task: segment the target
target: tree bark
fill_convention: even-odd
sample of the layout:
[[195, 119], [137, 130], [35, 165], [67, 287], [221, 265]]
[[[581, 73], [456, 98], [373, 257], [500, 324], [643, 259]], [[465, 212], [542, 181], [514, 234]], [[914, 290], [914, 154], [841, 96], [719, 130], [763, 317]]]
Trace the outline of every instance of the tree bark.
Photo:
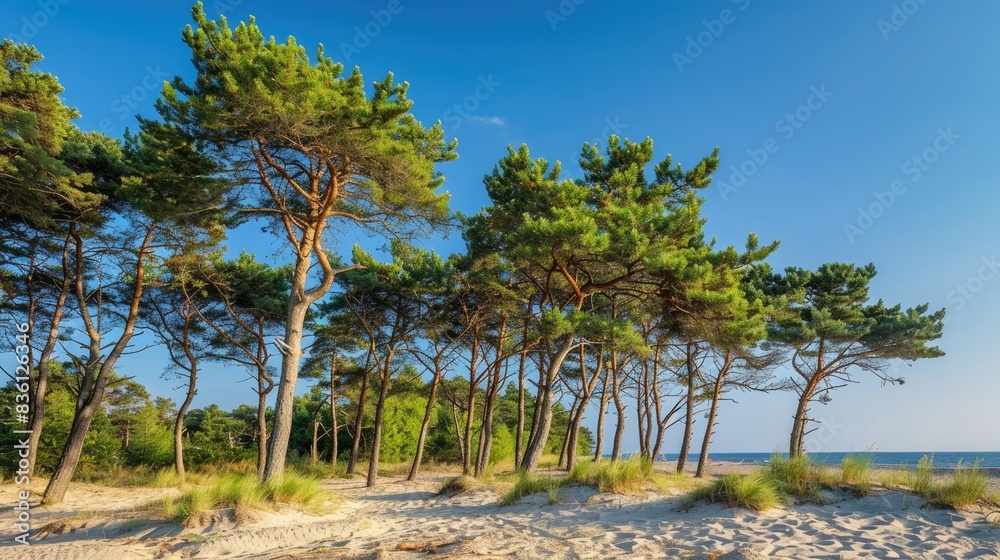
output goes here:
[[464, 438], [466, 442], [465, 448], [466, 452], [463, 455], [463, 474], [468, 475], [472, 474], [472, 452], [471, 439], [473, 431], [473, 425], [475, 417], [475, 405], [477, 384], [476, 367], [478, 355], [478, 350], [479, 334], [477, 329], [472, 332], [472, 345], [470, 358], [469, 375], [469, 390], [467, 402], [467, 407], [466, 424], [464, 430]]
[[[352, 443], [352, 449], [345, 474], [354, 474], [359, 455], [360, 449], [361, 432], [363, 424], [364, 407], [366, 403], [367, 395], [371, 373], [369, 366], [370, 364], [366, 363], [365, 371], [363, 377], [358, 399], [357, 411], [354, 422], [354, 435]], [[369, 352], [374, 352], [374, 348], [370, 348]]]
[[101, 404], [109, 377], [117, 360], [126, 349], [133, 335], [139, 314], [139, 306], [143, 291], [146, 268], [144, 262], [158, 224], [152, 222], [147, 228], [145, 236], [138, 250], [135, 268], [132, 272], [133, 280], [132, 292], [121, 335], [105, 358], [101, 362], [102, 351], [100, 327], [92, 321], [88, 306], [88, 296], [85, 292], [83, 265], [83, 240], [71, 225], [76, 251], [74, 286], [82, 320], [90, 339], [88, 360], [84, 363], [79, 357], [74, 359], [83, 374], [76, 406], [76, 411], [65, 446], [44, 494], [44, 502], [49, 504], [62, 503], [71, 480], [75, 473], [86, 437], [95, 412]]
[[[28, 477], [34, 477], [39, 443], [43, 428], [44, 412], [48, 378], [50, 370], [50, 361], [55, 349], [58, 339], [59, 330], [69, 292], [70, 269], [69, 264], [69, 255], [71, 238], [68, 234], [62, 250], [62, 267], [63, 275], [62, 282], [53, 311], [45, 344], [39, 354], [35, 370], [36, 376], [31, 393], [30, 413], [27, 427], [28, 435]], [[35, 322], [33, 304], [32, 311], [29, 315], [29, 335], [33, 334]], [[28, 282], [30, 286], [33, 282], [29, 276]]]
[[551, 389], [566, 357], [573, 347], [574, 343], [573, 338], [568, 338], [559, 351], [551, 360], [546, 371], [544, 384], [539, 386], [538, 397], [535, 403], [538, 421], [538, 428], [533, 430], [533, 434], [528, 443], [523, 462], [523, 470], [530, 473], [536, 469], [544, 451], [551, 427], [553, 414], [552, 407], [552, 396]]
[[605, 420], [607, 412], [607, 408], [611, 398], [608, 385], [610, 372], [606, 372], [602, 383], [601, 396], [599, 403], [598, 420], [594, 456], [594, 462], [602, 460], [602, 455], [604, 438]]
[[685, 467], [690, 448], [693, 431], [695, 408], [695, 375], [694, 352], [693, 345], [689, 343], [686, 350], [686, 381], [687, 395], [685, 417], [685, 428], [678, 459], [676, 471], [678, 474], [682, 474]]
[[419, 472], [420, 467], [426, 442], [427, 435], [434, 410], [436, 406], [436, 398], [442, 375], [442, 369], [440, 366], [440, 357], [435, 355], [434, 362], [434, 372], [427, 403], [421, 425], [416, 451], [407, 479], [409, 481], [415, 480]]
[[338, 454], [338, 427], [336, 403], [337, 396], [336, 384], [337, 358], [335, 352], [331, 358], [330, 403], [331, 421], [332, 425], [331, 430], [331, 446], [330, 465], [336, 466]]
[[515, 468], [521, 468], [523, 453], [523, 434], [525, 426], [525, 371], [528, 351], [527, 340], [529, 325], [528, 320], [525, 320], [522, 338], [523, 347], [520, 356], [518, 370], [518, 397], [517, 418], [515, 438]]
[[274, 424], [270, 438], [263, 476], [264, 481], [283, 474], [291, 429], [296, 384], [302, 352], [302, 341], [305, 318], [312, 301], [305, 293], [305, 286], [311, 260], [308, 256], [299, 256], [293, 276], [293, 285], [289, 301], [288, 311], [282, 355], [281, 370], [276, 398], [274, 417]]
[[374, 486], [376, 481], [380, 450], [382, 426], [383, 422], [384, 407], [388, 391], [389, 381], [389, 373], [392, 359], [391, 355], [387, 357], [385, 365], [385, 372], [381, 377], [381, 384], [376, 408], [373, 440], [372, 449], [367, 478], [366, 486], [370, 488]]
[[721, 375], [716, 379], [706, 427], [699, 458], [696, 474], [696, 478], [704, 478], [708, 463], [708, 454], [716, 421], [718, 406], [724, 377]]

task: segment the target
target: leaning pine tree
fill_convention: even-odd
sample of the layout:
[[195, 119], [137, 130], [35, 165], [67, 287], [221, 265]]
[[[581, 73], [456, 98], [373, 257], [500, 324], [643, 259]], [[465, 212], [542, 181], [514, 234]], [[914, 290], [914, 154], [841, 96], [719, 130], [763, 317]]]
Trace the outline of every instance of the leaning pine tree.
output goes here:
[[874, 265], [859, 267], [843, 263], [822, 264], [816, 271], [788, 268], [783, 276], [770, 274], [765, 265], [755, 271], [765, 292], [783, 299], [788, 306], [769, 327], [769, 339], [786, 346], [792, 352], [790, 364], [795, 373], [791, 383], [798, 396], [798, 404], [794, 418], [789, 450], [791, 456], [803, 455], [805, 449], [804, 440], [809, 431], [809, 407], [814, 401], [828, 402], [832, 391], [855, 381], [854, 373], [869, 372], [885, 383], [902, 384], [904, 379], [892, 376], [891, 364], [895, 360], [912, 361], [943, 356], [944, 352], [928, 344], [942, 336], [944, 309], [929, 314], [927, 304], [904, 310], [900, 306], [886, 307], [881, 300], [870, 304], [868, 292], [870, 280], [877, 274]]
[[321, 45], [313, 62], [291, 36], [284, 43], [265, 37], [252, 18], [231, 30], [224, 18], [209, 22], [199, 2], [192, 11], [196, 26], [185, 29], [184, 42], [191, 48], [196, 77], [190, 84], [177, 77], [164, 91], [157, 108], [167, 121], [181, 125], [197, 138], [210, 141], [236, 180], [244, 185], [243, 215], [268, 219], [277, 235], [285, 237], [293, 257], [291, 290], [287, 311], [280, 378], [277, 391], [274, 426], [263, 478], [278, 476], [284, 469], [293, 412], [293, 400], [302, 354], [303, 326], [309, 307], [329, 291], [339, 271], [326, 252], [329, 225], [336, 221], [366, 226], [391, 235], [417, 217], [430, 224], [447, 217], [447, 195], [435, 192], [444, 180], [434, 169], [434, 163], [455, 159], [455, 142], [446, 142], [439, 123], [427, 129], [410, 114], [412, 103], [406, 96], [408, 84], [394, 84], [392, 73], [375, 85], [371, 98], [366, 95], [363, 78], [357, 67], [345, 79], [342, 65], [325, 56]]

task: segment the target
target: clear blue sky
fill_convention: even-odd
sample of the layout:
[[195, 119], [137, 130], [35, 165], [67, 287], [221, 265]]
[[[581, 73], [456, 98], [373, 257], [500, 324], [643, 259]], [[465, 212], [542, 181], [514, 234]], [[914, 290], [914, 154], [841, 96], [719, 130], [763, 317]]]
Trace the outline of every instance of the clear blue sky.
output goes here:
[[[470, 2], [337, 2], [209, 0], [205, 6], [210, 15], [224, 11], [232, 23], [254, 13], [265, 33], [282, 39], [292, 34], [311, 51], [322, 41], [329, 56], [361, 68], [370, 83], [390, 71], [410, 83], [417, 117], [426, 122], [443, 119], [448, 135], [459, 138], [460, 159], [443, 167], [454, 208], [471, 213], [487, 202], [481, 180], [510, 144], [528, 143], [535, 155], [572, 163], [583, 141], [604, 140], [612, 131], [633, 139], [654, 138], [658, 159], [669, 152], [688, 166], [720, 145], [723, 164], [706, 202], [707, 230], [722, 243], [741, 244], [748, 232], [783, 242], [773, 264], [813, 267], [827, 261], [874, 262], [879, 270], [872, 293], [888, 302], [948, 307], [949, 321], [940, 344], [948, 356], [905, 368], [906, 386], [882, 387], [873, 378], [834, 394], [834, 402], [813, 411], [831, 427], [814, 448], [829, 451], [861, 449], [873, 444], [882, 450], [1000, 450], [1000, 384], [995, 355], [1000, 309], [1000, 219], [1000, 170], [993, 164], [1000, 125], [1000, 4], [988, 0], [824, 1], [774, 4], [756, 0], [722, 0], [655, 3], [593, 0]], [[80, 127], [120, 135], [135, 113], [152, 114], [151, 103], [162, 79], [193, 72], [180, 33], [190, 19], [188, 1], [16, 0], [0, 6], [0, 33], [33, 42], [47, 58], [40, 67], [57, 75], [66, 88], [65, 101], [81, 111]], [[769, 451], [786, 445], [794, 404], [791, 395], [744, 395], [723, 407], [714, 451]], [[253, 400], [248, 384], [231, 390], [237, 372], [206, 377], [195, 406], [214, 401], [226, 407]], [[166, 396], [173, 388], [149, 358], [126, 357], [118, 367]], [[231, 251], [246, 248], [270, 257], [280, 246], [239, 231], [229, 241]], [[428, 245], [443, 253], [461, 249], [458, 237]]]

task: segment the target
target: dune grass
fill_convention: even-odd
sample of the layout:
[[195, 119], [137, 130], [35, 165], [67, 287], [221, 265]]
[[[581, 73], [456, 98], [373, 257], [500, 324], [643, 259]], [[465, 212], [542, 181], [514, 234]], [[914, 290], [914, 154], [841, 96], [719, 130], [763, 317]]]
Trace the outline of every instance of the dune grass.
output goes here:
[[928, 497], [929, 501], [936, 505], [957, 509], [969, 506], [987, 497], [988, 477], [980, 468], [978, 462], [969, 467], [963, 466], [960, 462], [955, 470], [951, 482], [934, 486]]
[[437, 495], [453, 495], [463, 493], [482, 486], [483, 484], [479, 479], [466, 475], [461, 475], [456, 477], [447, 478], [440, 489], [438, 490]]
[[866, 484], [871, 482], [871, 466], [874, 460], [874, 456], [867, 454], [849, 454], [844, 457], [841, 466], [841, 471], [840, 482], [843, 484]]
[[511, 490], [501, 496], [499, 503], [502, 506], [509, 506], [517, 503], [524, 497], [532, 494], [544, 492], [548, 494], [550, 503], [552, 503], [556, 491], [562, 486], [566, 484], [568, 479], [559, 480], [550, 476], [540, 475], [529, 475], [522, 472]]
[[653, 484], [653, 464], [650, 459], [636, 456], [626, 460], [593, 462], [589, 461], [582, 461], [576, 464], [567, 478], [568, 482], [596, 487], [601, 492], [607, 492], [623, 494], [634, 494]]
[[688, 499], [689, 505], [701, 500], [705, 500], [715, 503], [720, 503], [728, 507], [743, 507], [753, 511], [759, 512], [778, 506], [783, 500], [783, 496], [774, 479], [766, 470], [757, 470], [744, 475], [734, 473], [725, 475], [708, 486], [696, 490], [690, 494]]
[[160, 504], [160, 508], [167, 517], [186, 523], [199, 522], [205, 513], [216, 510], [231, 509], [236, 522], [252, 518], [254, 511], [271, 509], [278, 504], [296, 506], [311, 510], [317, 509], [328, 495], [320, 488], [316, 478], [289, 469], [282, 475], [263, 482], [254, 474], [226, 474], [209, 477], [203, 484], [184, 491], [180, 496], [164, 499]]

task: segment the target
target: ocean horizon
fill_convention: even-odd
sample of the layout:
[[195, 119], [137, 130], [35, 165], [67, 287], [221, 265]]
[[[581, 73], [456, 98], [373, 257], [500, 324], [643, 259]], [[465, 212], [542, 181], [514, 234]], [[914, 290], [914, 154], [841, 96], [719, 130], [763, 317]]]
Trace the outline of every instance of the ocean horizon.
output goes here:
[[[819, 452], [807, 454], [811, 460], [824, 465], [840, 465], [846, 455], [863, 455], [873, 457], [872, 465], [878, 467], [915, 467], [924, 456], [933, 457], [933, 467], [938, 468], [955, 468], [959, 466], [971, 466], [976, 463], [983, 468], [1000, 468], [1000, 452], [952, 452], [930, 451], [900, 452], [866, 451], [849, 451], [847, 452]], [[756, 452], [754, 453], [709, 453], [709, 460], [714, 461], [760, 465], [769, 464], [773, 452]], [[677, 462], [678, 454], [659, 454], [658, 462]], [[694, 453], [689, 455], [688, 463], [697, 463], [701, 455]], [[605, 455], [608, 459], [611, 455]]]

